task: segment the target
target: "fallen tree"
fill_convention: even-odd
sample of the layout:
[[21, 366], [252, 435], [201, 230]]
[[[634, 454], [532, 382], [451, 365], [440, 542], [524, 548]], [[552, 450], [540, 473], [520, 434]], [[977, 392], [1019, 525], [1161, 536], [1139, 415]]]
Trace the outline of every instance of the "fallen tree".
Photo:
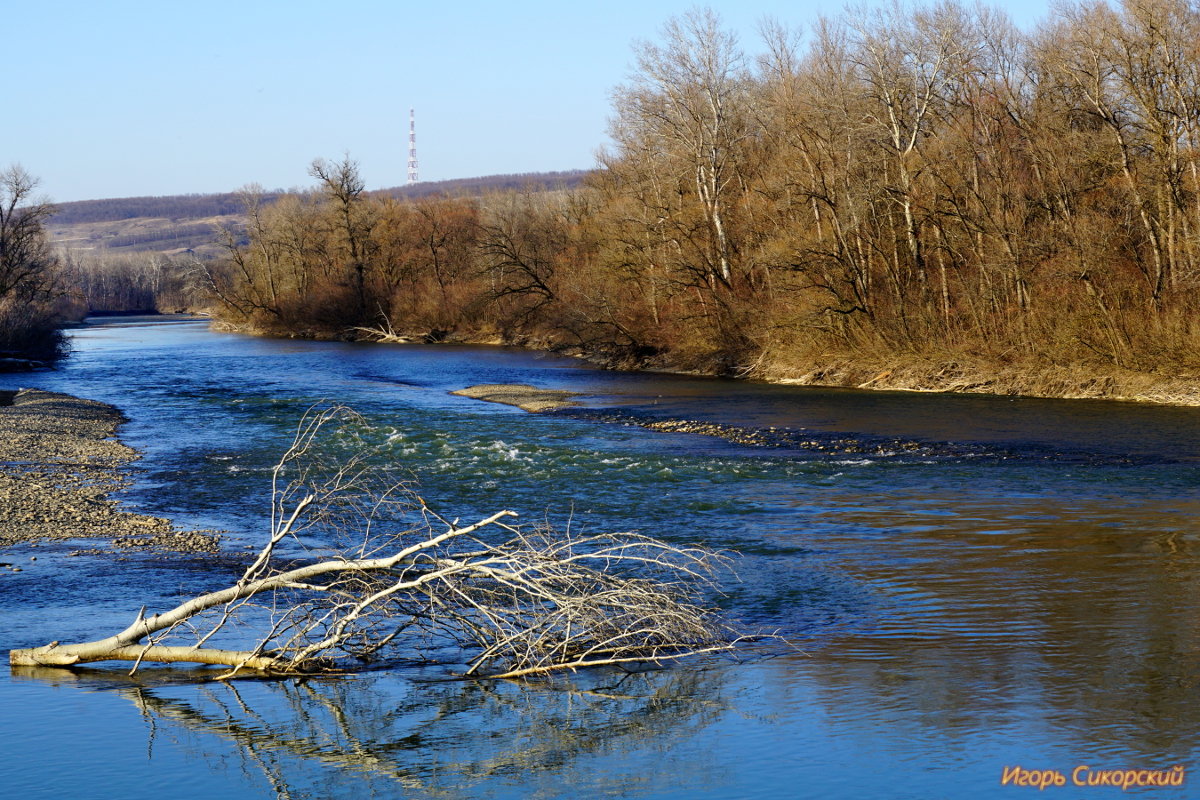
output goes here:
[[[467, 655], [466, 676], [517, 677], [592, 666], [658, 662], [731, 648], [743, 638], [700, 601], [729, 559], [701, 547], [683, 547], [632, 533], [589, 535], [510, 525], [515, 512], [504, 510], [465, 525], [437, 514], [405, 482], [371, 464], [363, 453], [324, 455], [317, 443], [329, 426], [352, 427], [359, 417], [342, 406], [309, 412], [273, 473], [270, 538], [233, 584], [185, 601], [171, 610], [147, 616], [144, 608], [123, 632], [93, 641], [10, 651], [11, 665], [70, 666], [101, 661], [133, 661], [133, 672], [144, 662], [209, 664], [229, 667], [218, 678], [250, 674], [280, 676], [349, 670], [371, 660], [453, 646]], [[319, 557], [299, 557], [294, 550], [331, 544]]]

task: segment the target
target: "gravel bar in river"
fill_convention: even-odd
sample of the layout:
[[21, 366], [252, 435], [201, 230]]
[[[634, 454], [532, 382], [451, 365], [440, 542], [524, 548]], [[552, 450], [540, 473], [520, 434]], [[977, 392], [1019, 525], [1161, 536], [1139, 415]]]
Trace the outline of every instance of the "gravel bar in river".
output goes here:
[[515, 406], [532, 413], [550, 411], [579, 405], [571, 399], [580, 393], [561, 390], [542, 389], [526, 384], [481, 384], [450, 392], [450, 394], [491, 402]]
[[114, 439], [115, 431], [126, 418], [113, 406], [67, 395], [31, 389], [0, 392], [0, 548], [24, 542], [104, 538], [110, 540], [113, 549], [152, 547], [187, 552], [216, 552], [219, 538], [209, 534], [175, 530], [168, 519], [123, 511], [109, 495], [127, 485], [130, 476], [121, 468], [138, 458], [138, 452]]

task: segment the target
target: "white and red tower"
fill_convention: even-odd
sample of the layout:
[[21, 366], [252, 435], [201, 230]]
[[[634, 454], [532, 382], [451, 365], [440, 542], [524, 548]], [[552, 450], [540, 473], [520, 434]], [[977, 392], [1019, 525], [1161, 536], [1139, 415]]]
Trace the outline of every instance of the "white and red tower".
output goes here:
[[409, 155], [408, 160], [408, 172], [407, 185], [413, 185], [419, 181], [418, 174], [418, 164], [416, 152], [415, 121], [415, 109], [410, 109]]

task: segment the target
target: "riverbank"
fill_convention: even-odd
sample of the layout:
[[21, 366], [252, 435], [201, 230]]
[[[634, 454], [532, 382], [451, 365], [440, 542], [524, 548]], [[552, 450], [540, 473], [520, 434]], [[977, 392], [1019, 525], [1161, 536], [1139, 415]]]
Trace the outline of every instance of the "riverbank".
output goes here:
[[977, 359], [907, 355], [888, 358], [861, 359], [843, 355], [833, 355], [806, 363], [768, 362], [758, 368], [752, 376], [774, 383], [873, 390], [983, 394], [1058, 399], [1096, 399], [1182, 406], [1200, 406], [1200, 376], [1166, 376], [1129, 370], [1111, 366], [1042, 364], [1037, 362], [998, 363]]
[[[573, 356], [607, 369], [732, 378], [787, 385], [867, 390], [990, 395], [1051, 399], [1091, 399], [1193, 407], [1200, 406], [1200, 373], [1167, 375], [1096, 363], [1056, 364], [1034, 358], [996, 358], [950, 351], [932, 353], [900, 352], [866, 355], [854, 352], [762, 353], [753, 363], [731, 371], [714, 362], [685, 362], [666, 353], [639, 360], [614, 358], [573, 347], [562, 347], [545, 340], [505, 343]], [[475, 344], [493, 344], [489, 341], [471, 341]]]
[[138, 458], [138, 452], [113, 438], [125, 417], [114, 406], [68, 395], [24, 388], [15, 392], [0, 392], [0, 548], [16, 544], [81, 539], [108, 539], [111, 549], [150, 548], [189, 552], [216, 552], [219, 537], [204, 533], [177, 531], [167, 519], [125, 511], [110, 495], [129, 484], [127, 465]]
[[762, 354], [754, 363], [732, 372], [715, 362], [682, 362], [668, 353], [639, 358], [614, 356], [611, 352], [594, 352], [545, 337], [500, 338], [494, 333], [397, 333], [363, 328], [344, 331], [339, 335], [309, 331], [275, 332], [235, 325], [213, 318], [213, 329], [267, 337], [391, 344], [427, 344], [508, 346], [575, 357], [606, 369], [734, 378], [789, 385], [870, 390], [1001, 395], [1053, 399], [1095, 399], [1184, 406], [1200, 406], [1200, 375], [1165, 375], [1102, 364], [1052, 364], [1030, 358], [1012, 361], [949, 352], [936, 354], [898, 353], [864, 356], [858, 353]]

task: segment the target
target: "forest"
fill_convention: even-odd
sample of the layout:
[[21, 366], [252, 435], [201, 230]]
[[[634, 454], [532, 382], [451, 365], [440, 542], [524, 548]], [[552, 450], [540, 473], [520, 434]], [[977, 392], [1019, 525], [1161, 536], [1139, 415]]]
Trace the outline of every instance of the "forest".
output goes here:
[[[574, 352], [611, 366], [664, 368], [812, 382], [889, 385], [906, 369], [933, 388], [993, 387], [1027, 393], [1067, 393], [1062, 380], [1102, 387], [1129, 375], [1187, 378], [1198, 371], [1200, 253], [1200, 8], [1186, 0], [1129, 0], [1117, 8], [1101, 3], [1060, 4], [1034, 31], [1019, 31], [1000, 10], [951, 2], [845, 13], [799, 33], [778, 22], [763, 23], [758, 54], [748, 54], [712, 11], [697, 10], [666, 22], [657, 40], [635, 44], [635, 71], [614, 93], [609, 145], [582, 183], [477, 194], [369, 192], [354, 160], [313, 161], [314, 189], [277, 195], [248, 190], [240, 196], [246, 226], [223, 233], [224, 257], [196, 265], [196, 287], [212, 299], [214, 314], [235, 328], [276, 335], [517, 343]], [[993, 383], [997, 374], [1026, 376], [1009, 387]]]
[[952, 3], [864, 12], [824, 20], [804, 36], [777, 23], [763, 25], [763, 52], [752, 59], [710, 11], [696, 11], [667, 23], [659, 40], [636, 45], [636, 74], [615, 90], [610, 146], [585, 184], [577, 189], [402, 200], [368, 195], [354, 162], [313, 162], [317, 189], [266, 204], [248, 197], [248, 240], [228, 243], [229, 258], [206, 275], [224, 319], [259, 331], [317, 336], [386, 335], [527, 343], [571, 350], [621, 366], [660, 365], [718, 373], [773, 377], [918, 362], [945, 371], [1006, 366], [1035, 371], [1075, 368], [1180, 375], [1197, 368], [1197, 287], [1200, 271], [1200, 11], [1184, 0], [1129, 0], [1117, 10], [1103, 4], [1062, 5], [1033, 32], [1021, 32], [998, 10]]

